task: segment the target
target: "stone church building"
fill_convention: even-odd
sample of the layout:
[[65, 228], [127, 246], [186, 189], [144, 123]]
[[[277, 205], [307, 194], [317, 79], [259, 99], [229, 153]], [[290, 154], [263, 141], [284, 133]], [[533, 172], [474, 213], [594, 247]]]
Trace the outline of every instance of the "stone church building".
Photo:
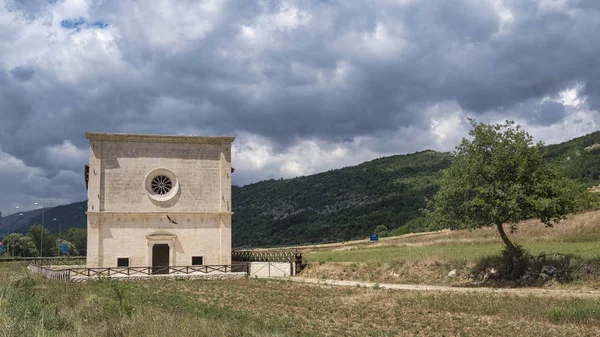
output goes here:
[[231, 145], [234, 137], [211, 137], [131, 134], [85, 133], [90, 143], [89, 164], [86, 168], [86, 181], [88, 189], [87, 231], [87, 267], [152, 266], [231, 265]]

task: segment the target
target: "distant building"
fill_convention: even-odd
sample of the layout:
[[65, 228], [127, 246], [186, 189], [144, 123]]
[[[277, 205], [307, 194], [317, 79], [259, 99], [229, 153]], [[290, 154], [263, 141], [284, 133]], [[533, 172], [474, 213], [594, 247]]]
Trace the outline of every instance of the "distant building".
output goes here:
[[127, 134], [85, 133], [90, 142], [90, 153], [89, 164], [86, 168], [86, 183], [88, 187], [88, 222], [87, 267], [150, 266], [224, 265], [231, 263], [231, 145], [234, 137], [209, 137]]

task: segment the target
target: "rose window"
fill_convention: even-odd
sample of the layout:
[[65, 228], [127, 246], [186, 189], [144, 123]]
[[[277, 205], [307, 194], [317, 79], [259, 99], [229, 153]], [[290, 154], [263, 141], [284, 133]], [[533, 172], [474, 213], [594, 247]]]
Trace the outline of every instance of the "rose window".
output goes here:
[[157, 175], [152, 179], [151, 184], [151, 188], [154, 194], [159, 195], [165, 195], [170, 192], [173, 186], [173, 184], [172, 180], [168, 176], [160, 174], [161, 175]]
[[170, 170], [163, 168], [159, 168], [150, 172], [146, 175], [145, 184], [146, 195], [154, 201], [157, 202], [165, 202], [170, 200], [179, 194], [179, 181], [176, 175]]

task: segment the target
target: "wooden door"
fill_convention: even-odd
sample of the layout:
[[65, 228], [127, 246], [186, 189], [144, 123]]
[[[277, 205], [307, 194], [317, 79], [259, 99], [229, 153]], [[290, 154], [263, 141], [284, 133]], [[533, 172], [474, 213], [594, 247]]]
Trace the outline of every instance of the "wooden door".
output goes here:
[[168, 268], [169, 264], [169, 244], [154, 244], [152, 250], [152, 274], [168, 274], [169, 272]]

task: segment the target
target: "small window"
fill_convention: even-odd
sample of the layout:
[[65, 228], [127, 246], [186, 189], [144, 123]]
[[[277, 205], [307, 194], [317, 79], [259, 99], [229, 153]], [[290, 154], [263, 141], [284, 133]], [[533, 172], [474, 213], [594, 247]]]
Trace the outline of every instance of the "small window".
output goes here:
[[193, 256], [192, 259], [192, 265], [203, 265], [203, 257], [201, 256]]
[[117, 261], [117, 267], [129, 267], [129, 258], [118, 258]]

